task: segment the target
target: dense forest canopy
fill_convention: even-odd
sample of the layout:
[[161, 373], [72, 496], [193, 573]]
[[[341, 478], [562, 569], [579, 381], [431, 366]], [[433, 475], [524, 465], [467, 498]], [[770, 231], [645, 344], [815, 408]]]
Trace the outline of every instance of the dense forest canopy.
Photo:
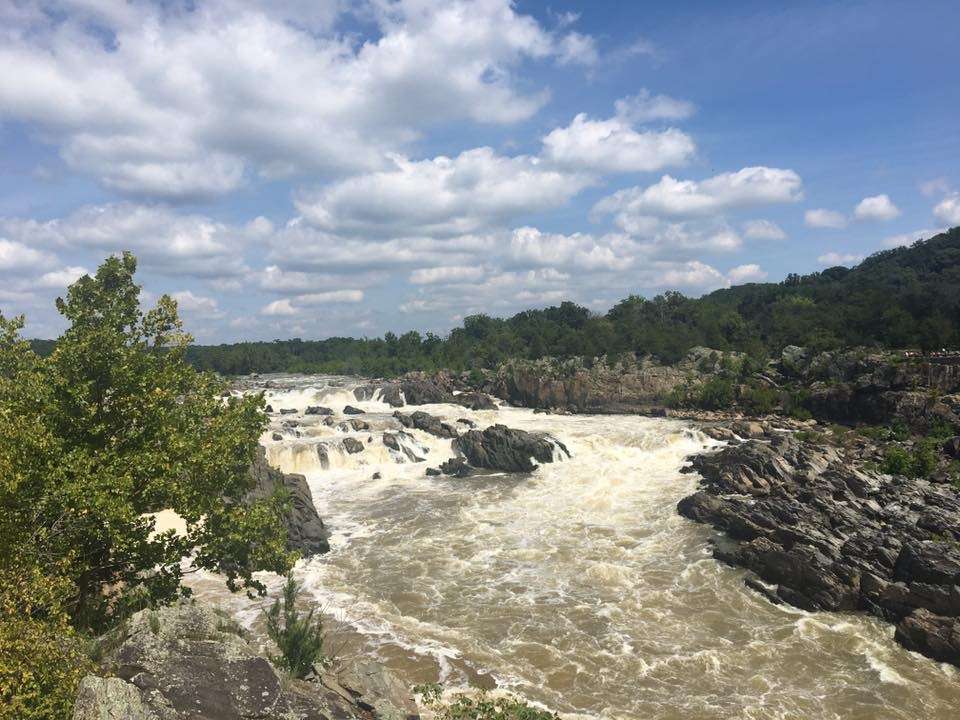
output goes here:
[[298, 339], [190, 347], [187, 358], [198, 367], [229, 374], [256, 372], [321, 372], [388, 376], [411, 370], [491, 368], [510, 358], [524, 358], [648, 354], [670, 363], [696, 345], [745, 351], [760, 356], [793, 344], [823, 349], [857, 345], [928, 349], [960, 345], [960, 227], [927, 240], [874, 254], [855, 268], [835, 267], [807, 275], [790, 275], [781, 283], [753, 283], [719, 290], [695, 300], [673, 291], [648, 299], [632, 294], [601, 316], [570, 302], [540, 310], [528, 310], [505, 319], [473, 314], [445, 338], [413, 331], [371, 339], [336, 337], [316, 342]]

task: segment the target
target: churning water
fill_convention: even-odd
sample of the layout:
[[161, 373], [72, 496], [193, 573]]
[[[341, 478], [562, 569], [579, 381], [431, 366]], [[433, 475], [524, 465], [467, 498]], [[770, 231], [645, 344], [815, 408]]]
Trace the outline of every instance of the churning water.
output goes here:
[[[428, 459], [418, 463], [382, 444], [382, 431], [395, 428], [390, 408], [378, 401], [357, 402], [345, 378], [274, 378], [268, 399], [275, 409], [328, 405], [339, 413], [348, 402], [367, 411], [368, 430], [323, 425], [318, 416], [282, 415], [264, 437], [270, 461], [284, 471], [305, 473], [319, 511], [333, 534], [331, 553], [300, 562], [296, 572], [310, 594], [350, 629], [341, 636], [349, 653], [374, 653], [411, 683], [429, 681], [504, 687], [571, 717], [678, 719], [736, 718], [955, 719], [960, 711], [960, 673], [899, 648], [892, 639], [892, 627], [865, 616], [806, 612], [772, 604], [743, 586], [743, 573], [713, 561], [709, 548], [712, 531], [678, 516], [675, 503], [695, 489], [697, 477], [679, 472], [686, 456], [713, 442], [680, 421], [637, 417], [557, 416], [510, 408], [473, 412], [451, 404], [417, 407], [452, 422], [465, 417], [481, 427], [497, 422], [526, 430], [546, 430], [567, 444], [573, 458], [544, 466], [529, 476], [499, 475], [465, 479], [426, 477], [424, 470], [452, 456], [451, 443], [414, 430], [410, 450]], [[251, 623], [258, 611], [242, 597], [214, 589], [208, 578], [197, 580], [197, 590], [233, 607], [240, 617]], [[349, 436], [362, 442], [365, 450], [350, 455], [341, 444]], [[283, 428], [290, 419], [305, 425]]]

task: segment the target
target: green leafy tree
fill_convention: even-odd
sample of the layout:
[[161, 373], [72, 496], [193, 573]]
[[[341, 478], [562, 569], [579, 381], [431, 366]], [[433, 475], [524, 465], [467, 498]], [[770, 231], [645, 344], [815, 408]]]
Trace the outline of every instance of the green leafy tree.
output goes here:
[[[262, 397], [221, 398], [225, 386], [213, 374], [198, 372], [183, 358], [191, 337], [183, 331], [174, 301], [165, 295], [145, 314], [140, 308], [135, 258], [128, 254], [107, 259], [93, 277], [83, 276], [56, 305], [69, 325], [48, 358], [37, 357], [19, 337], [22, 319], [0, 319], [0, 507], [0, 571], [9, 558], [20, 564], [55, 568], [70, 589], [63, 606], [75, 627], [100, 630], [135, 607], [168, 602], [188, 592], [181, 584], [182, 574], [202, 567], [223, 572], [231, 589], [264, 590], [252, 574], [258, 570], [287, 571], [295, 557], [287, 551], [281, 518], [287, 500], [278, 496], [253, 504], [243, 502], [253, 480], [246, 473], [265, 422]], [[157, 531], [154, 513], [172, 509], [184, 520], [186, 532]]]

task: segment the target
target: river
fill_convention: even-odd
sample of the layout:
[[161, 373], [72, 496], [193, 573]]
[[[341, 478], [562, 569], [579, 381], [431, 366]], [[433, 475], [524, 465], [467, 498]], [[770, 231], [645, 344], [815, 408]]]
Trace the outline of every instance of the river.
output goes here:
[[[296, 409], [299, 413], [275, 417], [263, 440], [270, 461], [282, 470], [306, 475], [318, 510], [331, 531], [331, 553], [299, 562], [295, 572], [310, 596], [342, 623], [329, 643], [344, 654], [373, 653], [411, 683], [439, 680], [450, 685], [497, 685], [572, 717], [677, 720], [798, 718], [954, 720], [960, 707], [960, 672], [904, 650], [893, 641], [893, 627], [865, 615], [806, 612], [772, 604], [743, 585], [744, 573], [712, 560], [710, 548], [713, 531], [676, 515], [675, 504], [696, 488], [697, 476], [679, 473], [688, 455], [715, 444], [689, 425], [675, 420], [626, 416], [549, 415], [513, 408], [474, 412], [452, 404], [414, 407], [444, 418], [549, 432], [568, 446], [572, 457], [525, 476], [497, 475], [465, 479], [425, 476], [425, 469], [453, 455], [450, 442], [415, 430], [411, 451], [425, 455], [427, 462], [415, 463], [382, 445], [382, 431], [395, 428], [392, 409], [379, 401], [357, 402], [351, 391], [357, 381], [344, 378], [282, 376], [267, 379], [267, 401], [276, 409]], [[339, 415], [347, 403], [363, 409], [371, 430], [345, 432], [301, 413], [309, 405], [329, 405]], [[198, 594], [230, 607], [241, 620], [252, 626], [260, 611], [242, 595], [231, 596], [209, 575], [192, 580]], [[365, 450], [350, 455], [338, 446], [346, 436], [361, 440]], [[317, 444], [328, 446], [326, 468], [321, 461]], [[280, 582], [265, 576], [274, 590]]]

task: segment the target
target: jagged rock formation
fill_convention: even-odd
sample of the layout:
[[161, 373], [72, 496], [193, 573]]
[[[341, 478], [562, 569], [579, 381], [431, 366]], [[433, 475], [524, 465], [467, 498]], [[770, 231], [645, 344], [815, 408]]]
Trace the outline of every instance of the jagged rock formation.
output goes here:
[[545, 433], [530, 433], [498, 424], [489, 427], [482, 431], [470, 430], [454, 440], [453, 447], [472, 467], [511, 472], [533, 472], [538, 466], [533, 460], [542, 463], [553, 462], [556, 452], [570, 456], [569, 450], [559, 441]]
[[247, 640], [242, 630], [224, 615], [204, 605], [182, 605], [139, 612], [117, 631], [117, 649], [108, 655], [104, 665], [112, 677], [88, 676], [82, 681], [72, 720], [246, 720], [254, 718], [296, 718], [300, 720], [418, 718], [417, 707], [404, 684], [376, 663], [361, 662], [337, 672], [321, 671], [312, 682], [283, 678], [266, 657]]
[[703, 475], [703, 489], [678, 503], [680, 514], [723, 531], [732, 542], [719, 543], [714, 550], [715, 558], [751, 570], [774, 589], [753, 581], [749, 585], [777, 602], [782, 601], [807, 610], [868, 611], [898, 625], [896, 637], [904, 645], [936, 659], [960, 664], [960, 496], [952, 486], [862, 471], [840, 449], [822, 443], [806, 442], [789, 433], [768, 432], [761, 438], [731, 445], [718, 452], [694, 457], [689, 471]]
[[328, 534], [314, 506], [311, 492], [304, 476], [297, 474], [284, 474], [267, 463], [264, 447], [260, 446], [249, 470], [256, 483], [246, 497], [249, 502], [271, 496], [280, 487], [285, 487], [290, 494], [292, 505], [290, 511], [284, 519], [289, 546], [306, 556], [329, 551]]
[[568, 409], [583, 412], [627, 413], [645, 409], [652, 405], [660, 405], [673, 388], [700, 372], [697, 364], [699, 355], [692, 350], [688, 361], [675, 366], [661, 365], [650, 359], [635, 361], [621, 361], [612, 365], [597, 361], [588, 366], [580, 359], [561, 361], [550, 359], [534, 361], [512, 361], [501, 366], [483, 388], [511, 404], [524, 407]]
[[404, 427], [409, 428], [418, 429], [441, 438], [456, 438], [459, 434], [454, 427], [434, 416], [422, 411], [416, 411], [410, 414], [405, 414], [395, 410], [393, 415]]

